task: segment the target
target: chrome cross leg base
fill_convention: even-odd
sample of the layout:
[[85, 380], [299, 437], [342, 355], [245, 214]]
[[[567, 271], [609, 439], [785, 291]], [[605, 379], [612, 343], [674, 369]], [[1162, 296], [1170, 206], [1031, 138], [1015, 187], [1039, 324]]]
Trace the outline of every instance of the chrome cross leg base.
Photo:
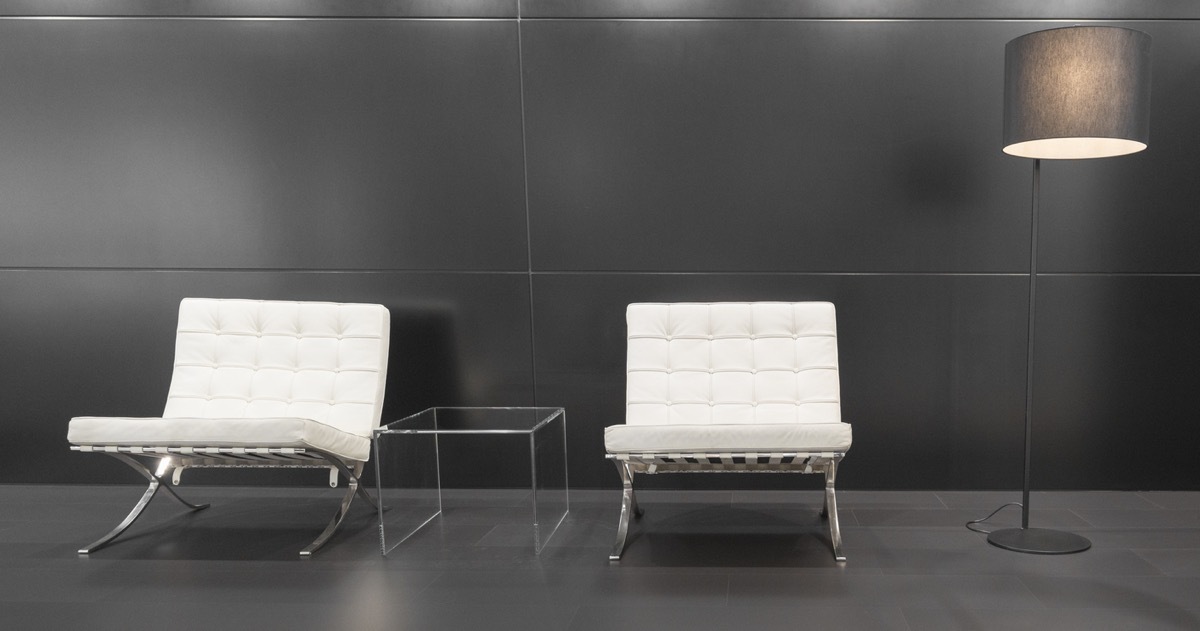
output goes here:
[[347, 490], [343, 497], [339, 508], [330, 522], [321, 534], [308, 546], [300, 551], [300, 557], [305, 558], [310, 558], [314, 552], [323, 546], [331, 537], [343, 521], [355, 496], [359, 495], [378, 512], [380, 509], [379, 505], [359, 483], [359, 477], [362, 473], [363, 463], [355, 464], [353, 471], [335, 458], [331, 458], [330, 462], [340, 470], [348, 479]]
[[623, 489], [622, 502], [617, 531], [617, 538], [609, 557], [609, 561], [618, 561], [622, 555], [627, 543], [631, 518], [641, 517], [642, 513], [634, 494], [633, 479], [635, 473], [700, 472], [786, 472], [812, 474], [819, 473], [825, 474], [825, 492], [821, 518], [828, 520], [830, 545], [836, 562], [841, 563], [847, 560], [843, 548], [838, 515], [835, 486], [837, 468], [844, 454], [839, 452], [823, 452], [815, 453], [793, 452], [712, 455], [704, 452], [679, 454], [642, 453], [609, 455], [620, 475]]
[[[207, 508], [208, 504], [196, 505], [183, 500], [170, 486], [163, 483], [163, 479], [173, 466], [177, 472], [180, 468], [214, 466], [253, 467], [307, 467], [325, 468], [331, 466], [348, 479], [348, 487], [335, 516], [316, 540], [300, 552], [301, 557], [308, 558], [328, 541], [344, 519], [355, 496], [360, 496], [378, 512], [379, 504], [361, 485], [359, 480], [364, 464], [356, 461], [351, 467], [334, 455], [320, 450], [308, 449], [319, 457], [308, 460], [311, 464], [294, 465], [291, 460], [284, 464], [277, 464], [271, 461], [246, 464], [242, 461], [218, 457], [210, 458], [203, 462], [186, 464], [180, 464], [168, 458], [162, 458], [157, 472], [152, 472], [130, 454], [116, 451], [101, 451], [123, 462], [148, 479], [149, 485], [142, 497], [122, 522], [110, 532], [95, 542], [79, 550], [79, 554], [88, 554], [110, 543], [138, 519], [160, 488], [166, 491], [175, 499], [193, 511]], [[336, 485], [336, 473], [331, 480], [331, 485]], [[140, 455], [147, 457], [148, 453]]]
[[194, 511], [208, 508], [209, 504], [196, 505], [188, 502], [180, 497], [173, 489], [163, 484], [158, 474], [152, 472], [141, 463], [127, 454], [111, 452], [107, 454], [123, 462], [148, 479], [149, 485], [141, 498], [126, 517], [110, 532], [98, 540], [78, 550], [78, 554], [86, 555], [108, 544], [114, 539], [121, 534], [139, 518], [160, 488], [168, 492], [172, 497], [185, 506]]
[[628, 462], [615, 459], [613, 461], [617, 468], [622, 482], [623, 490], [621, 510], [617, 530], [617, 538], [609, 557], [609, 561], [619, 561], [626, 545], [629, 528], [629, 524], [631, 516], [640, 518], [643, 514], [642, 509], [638, 506], [632, 483], [633, 473]]

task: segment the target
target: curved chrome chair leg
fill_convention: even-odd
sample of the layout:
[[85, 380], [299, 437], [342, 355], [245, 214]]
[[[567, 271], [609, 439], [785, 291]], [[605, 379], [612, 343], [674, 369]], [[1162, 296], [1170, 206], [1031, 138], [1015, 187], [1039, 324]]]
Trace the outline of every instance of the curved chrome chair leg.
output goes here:
[[836, 501], [835, 487], [837, 460], [833, 460], [828, 465], [825, 472], [826, 481], [825, 492], [825, 507], [822, 514], [827, 517], [829, 523], [831, 544], [836, 562], [846, 562], [846, 557], [842, 550], [842, 542], [839, 525]]
[[107, 453], [111, 456], [123, 462], [146, 477], [149, 481], [149, 486], [127, 516], [110, 532], [95, 542], [78, 550], [78, 554], [86, 555], [106, 545], [122, 533], [139, 518], [147, 506], [160, 488], [164, 489], [179, 502], [193, 510], [201, 510], [208, 507], [208, 504], [196, 505], [185, 501], [168, 486], [162, 484], [158, 476], [148, 470], [144, 465], [128, 455], [120, 453]]
[[325, 544], [343, 521], [358, 490], [359, 485], [357, 477], [351, 477], [348, 483], [348, 487], [337, 512], [325, 529], [310, 545], [300, 551], [300, 556], [306, 558], [311, 557], [313, 553]]
[[78, 550], [78, 554], [87, 555], [109, 543], [127, 529], [142, 513], [156, 493], [161, 484], [156, 480], [152, 480], [141, 498], [128, 515], [110, 532], [98, 540]]
[[625, 547], [629, 528], [631, 514], [642, 515], [641, 511], [637, 505], [632, 483], [633, 474], [629, 467], [628, 463], [614, 459], [613, 461], [617, 468], [622, 482], [623, 490], [621, 510], [618, 524], [616, 541], [609, 557], [610, 561], [619, 561]]
[[372, 507], [376, 509], [377, 511], [381, 509], [379, 503], [369, 494], [365, 488], [358, 484], [358, 480], [362, 473], [365, 463], [360, 462], [355, 464], [353, 470], [345, 465], [341, 460], [331, 454], [327, 454], [318, 450], [312, 450], [318, 453], [322, 453], [330, 463], [338, 469], [349, 481], [353, 482], [353, 486], [356, 490], [358, 495]]
[[634, 519], [639, 519], [644, 515], [644, 511], [639, 504], [636, 497], [636, 493], [632, 486], [632, 479], [633, 475], [631, 471], [630, 476], [631, 484], [629, 490], [629, 492], [632, 510], [632, 515]]
[[[161, 472], [157, 472], [151, 476], [152, 480], [156, 480], [161, 484], [161, 488], [177, 501], [192, 510], [201, 510], [209, 507], [209, 504], [193, 504], [185, 500], [174, 491], [171, 485], [162, 483], [162, 479], [171, 468], [170, 464], [162, 465], [160, 462], [160, 468]], [[124, 454], [115, 453], [117, 454], [108, 454], [122, 460], [136, 469], [142, 470], [146, 474], [150, 473], [148, 469], [131, 457]], [[165, 461], [170, 459], [162, 459]]]
[[[149, 481], [149, 485], [141, 498], [122, 522], [102, 538], [85, 547], [78, 550], [78, 554], [88, 554], [106, 545], [122, 533], [139, 518], [147, 506], [161, 488], [177, 501], [192, 510], [200, 510], [208, 508], [208, 504], [193, 504], [183, 499], [168, 485], [164, 484], [161, 478], [169, 472], [171, 465], [164, 459], [160, 462], [157, 472], [153, 472], [136, 459], [127, 454], [118, 452], [102, 452], [123, 462], [145, 477]], [[359, 483], [364, 463], [357, 463], [351, 468], [335, 456], [315, 450], [311, 450], [321, 454], [348, 479], [348, 486], [338, 511], [322, 533], [310, 545], [300, 552], [302, 557], [308, 557], [327, 542], [344, 519], [355, 496], [360, 496], [378, 511], [379, 503]]]
[[345, 518], [356, 494], [360, 496], [372, 506], [376, 511], [380, 511], [380, 504], [363, 489], [358, 481], [365, 463], [356, 463], [352, 470], [339, 460], [333, 457], [328, 457], [329, 461], [333, 464], [347, 477], [348, 483], [347, 490], [343, 497], [340, 507], [333, 518], [322, 533], [308, 546], [299, 553], [301, 557], [308, 558], [329, 540]]

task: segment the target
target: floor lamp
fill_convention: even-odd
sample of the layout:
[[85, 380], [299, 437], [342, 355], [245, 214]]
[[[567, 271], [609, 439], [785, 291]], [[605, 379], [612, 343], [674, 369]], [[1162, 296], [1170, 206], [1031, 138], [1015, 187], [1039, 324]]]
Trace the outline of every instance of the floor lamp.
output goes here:
[[1029, 527], [1034, 368], [1034, 336], [1040, 172], [1041, 159], [1081, 159], [1110, 157], [1139, 152], [1147, 147], [1150, 86], [1150, 37], [1143, 32], [1119, 27], [1077, 26], [1033, 32], [1010, 41], [1005, 48], [1004, 153], [1033, 159], [1032, 215], [1028, 315], [1027, 384], [1025, 418], [1024, 471], [1021, 527], [996, 530], [988, 534], [989, 543], [1013, 551], [1040, 554], [1061, 554], [1081, 552], [1091, 547], [1091, 541], [1071, 532]]

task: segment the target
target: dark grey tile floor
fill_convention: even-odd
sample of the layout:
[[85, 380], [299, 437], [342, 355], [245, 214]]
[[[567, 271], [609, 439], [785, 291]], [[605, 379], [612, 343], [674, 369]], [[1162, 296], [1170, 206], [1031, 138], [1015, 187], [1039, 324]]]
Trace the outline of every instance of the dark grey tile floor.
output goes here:
[[[571, 513], [540, 556], [533, 553], [526, 491], [448, 491], [445, 514], [382, 559], [374, 512], [358, 504], [338, 536], [312, 560], [301, 560], [296, 552], [316, 536], [334, 509], [339, 492], [327, 489], [180, 487], [187, 498], [214, 504], [206, 511], [189, 514], [163, 496], [116, 544], [83, 558], [74, 553], [118, 522], [142, 491], [130, 486], [0, 486], [0, 628], [9, 629], [293, 628], [298, 629], [650, 629], [821, 628], [876, 629], [1200, 629], [1200, 492], [1035, 493], [1033, 525], [1071, 529], [1093, 540], [1092, 550], [1071, 556], [1025, 555], [999, 550], [962, 526], [1019, 494], [992, 492], [844, 492], [839, 493], [847, 564], [834, 564], [828, 547], [818, 492], [727, 491], [701, 492], [644, 491], [639, 497], [647, 514], [633, 529], [626, 555], [618, 565], [606, 561], [616, 531], [617, 491], [573, 491]], [[1020, 510], [1010, 508], [995, 519], [995, 526], [1016, 525]]]

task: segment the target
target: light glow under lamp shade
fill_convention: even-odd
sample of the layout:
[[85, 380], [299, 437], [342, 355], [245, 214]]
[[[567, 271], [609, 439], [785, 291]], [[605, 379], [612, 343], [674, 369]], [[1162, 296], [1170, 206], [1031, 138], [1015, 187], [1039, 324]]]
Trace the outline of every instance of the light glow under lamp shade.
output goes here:
[[1004, 152], [1015, 156], [1044, 159], [1075, 159], [1119, 156], [1143, 150], [1148, 146], [1150, 85], [1150, 37], [1144, 32], [1116, 27], [1075, 26], [1034, 32], [1009, 41], [1005, 49]]

